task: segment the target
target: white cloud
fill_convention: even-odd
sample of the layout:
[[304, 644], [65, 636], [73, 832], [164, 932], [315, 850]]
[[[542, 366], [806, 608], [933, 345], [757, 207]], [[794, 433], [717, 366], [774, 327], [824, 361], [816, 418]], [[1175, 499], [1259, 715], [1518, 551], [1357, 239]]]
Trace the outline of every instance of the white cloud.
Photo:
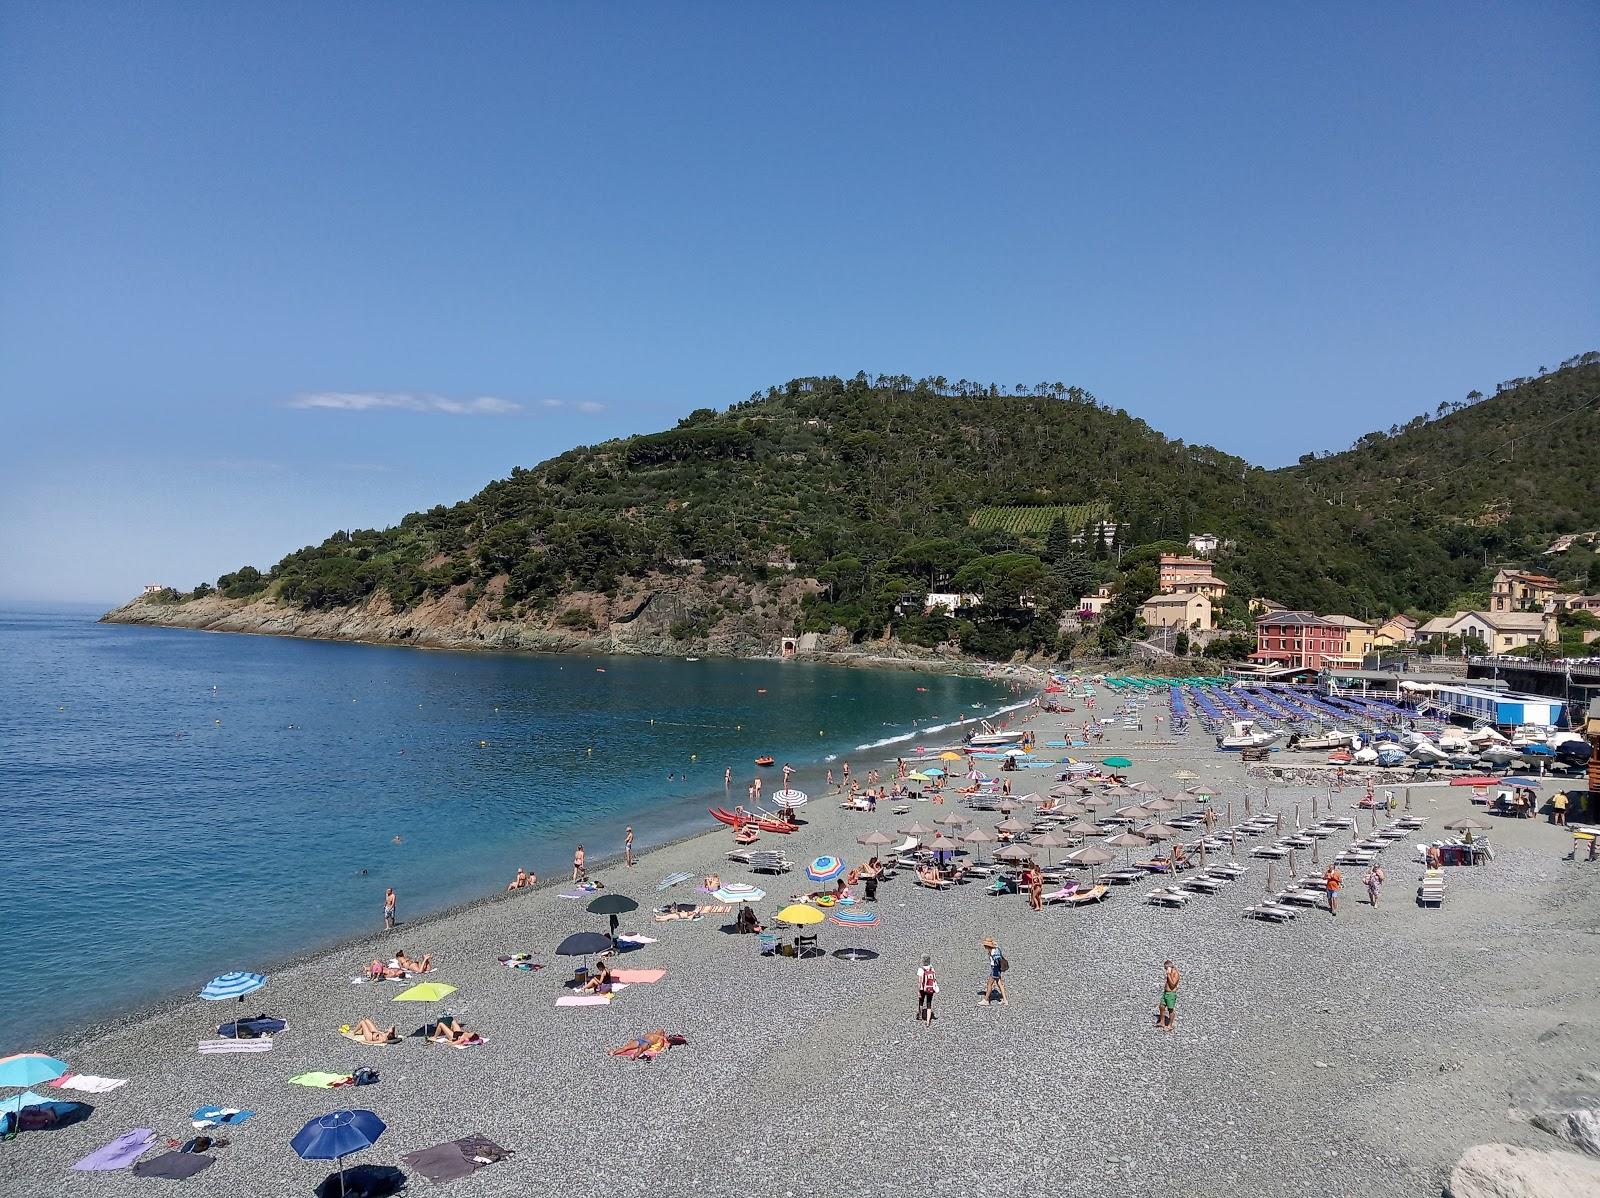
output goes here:
[[542, 407], [550, 409], [558, 408], [562, 406], [562, 401], [558, 399], [547, 398], [540, 401]]
[[310, 392], [297, 395], [287, 402], [290, 408], [358, 412], [394, 410], [455, 415], [505, 415], [522, 411], [521, 404], [496, 397], [487, 396], [464, 400], [424, 393], [353, 392]]
[[582, 401], [575, 405], [578, 411], [588, 414], [598, 414], [605, 410], [604, 405], [596, 402], [588, 401]]

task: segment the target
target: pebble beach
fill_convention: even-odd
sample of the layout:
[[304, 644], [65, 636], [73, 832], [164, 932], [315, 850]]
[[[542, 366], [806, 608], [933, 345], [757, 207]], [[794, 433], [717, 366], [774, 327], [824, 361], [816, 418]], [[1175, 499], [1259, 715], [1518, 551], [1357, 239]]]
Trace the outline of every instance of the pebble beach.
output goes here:
[[[677, 871], [763, 886], [762, 920], [808, 889], [803, 863], [824, 853], [864, 862], [857, 837], [958, 811], [957, 798], [846, 812], [813, 770], [794, 781], [812, 795], [798, 833], [761, 836], [797, 864], [783, 877], [759, 876], [728, 860], [730, 830], [707, 819], [707, 832], [641, 854], [631, 869], [591, 847], [592, 876], [641, 903], [621, 929], [655, 939], [622, 955], [622, 968], [665, 970], [659, 982], [626, 985], [604, 1006], [558, 1007], [574, 963], [553, 950], [572, 931], [606, 929], [559, 881], [402, 926], [280, 967], [244, 1003], [187, 1001], [40, 1045], [81, 1073], [128, 1079], [124, 1087], [84, 1098], [95, 1108], [88, 1120], [0, 1144], [0, 1194], [113, 1195], [149, 1187], [126, 1172], [74, 1173], [71, 1163], [132, 1128], [152, 1128], [159, 1143], [191, 1137], [190, 1112], [211, 1104], [255, 1110], [183, 1192], [248, 1197], [312, 1192], [332, 1167], [298, 1158], [287, 1141], [311, 1117], [348, 1106], [372, 1108], [388, 1125], [377, 1145], [346, 1163], [397, 1166], [403, 1153], [479, 1132], [513, 1154], [445, 1187], [453, 1195], [877, 1194], [882, 1192], [1359, 1195], [1439, 1194], [1463, 1149], [1486, 1140], [1549, 1149], [1560, 1143], [1515, 1114], [1524, 1092], [1600, 1070], [1593, 1006], [1600, 866], [1567, 857], [1569, 829], [1491, 817], [1492, 863], [1450, 869], [1443, 907], [1418, 906], [1415, 843], [1445, 836], [1444, 822], [1478, 811], [1467, 788], [1412, 787], [1408, 812], [1428, 822], [1381, 857], [1390, 880], [1374, 910], [1350, 867], [1338, 917], [1310, 909], [1282, 926], [1240, 918], [1266, 892], [1268, 865], [1239, 848], [1244, 877], [1175, 911], [1143, 902], [1157, 882], [1118, 887], [1098, 906], [1031, 910], [1021, 895], [988, 896], [981, 881], [935, 893], [903, 869], [879, 889], [876, 928], [816, 927], [822, 948], [867, 947], [877, 959], [761, 957], [756, 937], [731, 934], [731, 914], [659, 924], [650, 912], [659, 902], [716, 901], [686, 882], [659, 893], [656, 884]], [[1174, 771], [1191, 770], [1242, 818], [1244, 801], [1310, 823], [1311, 800], [1329, 804], [1327, 787], [1267, 785], [1198, 731], [1183, 740], [1108, 725], [1102, 745], [1069, 751], [1082, 760], [1119, 752], [1133, 761], [1127, 777], [1175, 792]], [[433, 956], [432, 979], [458, 988], [440, 1003], [394, 1003], [408, 982], [353, 982], [370, 960], [404, 951]], [[201, 1055], [222, 1020], [261, 1012], [288, 1021], [267, 1052]], [[459, 1049], [407, 1035], [447, 1010], [484, 1035], [483, 1044]], [[648, 1063], [610, 1056], [608, 1050], [659, 1027], [688, 1041]], [[1174, 1033], [1152, 1027], [1165, 958], [1184, 973]], [[914, 1023], [914, 973], [926, 953], [941, 977], [933, 1024]], [[287, 1082], [304, 1071], [350, 1073], [364, 1065], [380, 1072], [374, 1085], [321, 1091]], [[981, 1005], [990, 936], [1007, 954], [1009, 1005]], [[1071, 738], [1084, 713], [1020, 713], [1042, 742]], [[360, 1046], [337, 1031], [365, 1016], [400, 1028], [399, 1044]], [[1049, 790], [1054, 769], [1012, 774], [1017, 795]], [[894, 775], [892, 748], [851, 765]], [[507, 970], [497, 959], [524, 951], [543, 969]], [[1342, 815], [1363, 795], [1358, 783], [1331, 796]], [[218, 944], [218, 971], [240, 965]], [[407, 1193], [435, 1187], [410, 1176]], [[1279, 752], [1274, 764], [1313, 759]]]

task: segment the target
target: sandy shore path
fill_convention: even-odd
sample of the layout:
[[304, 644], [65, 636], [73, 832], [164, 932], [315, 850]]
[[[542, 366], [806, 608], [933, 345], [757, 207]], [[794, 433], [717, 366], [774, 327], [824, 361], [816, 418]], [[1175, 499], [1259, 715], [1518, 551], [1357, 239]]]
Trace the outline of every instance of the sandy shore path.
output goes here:
[[[872, 962], [760, 958], [756, 938], [729, 935], [718, 918], [657, 925], [648, 911], [660, 899], [690, 900], [692, 883], [658, 896], [657, 881], [678, 870], [758, 883], [770, 892], [762, 916], [807, 885], [801, 872], [762, 881], [725, 862], [726, 828], [646, 853], [633, 870], [607, 864], [597, 875], [644, 906], [622, 924], [657, 941], [625, 956], [625, 967], [667, 970], [660, 983], [628, 986], [607, 1007], [556, 1007], [571, 964], [551, 953], [567, 933], [606, 925], [551, 887], [430, 920], [284, 968], [244, 1006], [198, 1002], [54, 1046], [77, 1071], [130, 1079], [81, 1124], [0, 1144], [0, 1194], [121, 1195], [147, 1186], [127, 1173], [69, 1173], [71, 1162], [135, 1126], [182, 1139], [192, 1110], [212, 1103], [257, 1110], [185, 1192], [243, 1197], [309, 1192], [330, 1170], [295, 1157], [287, 1140], [311, 1116], [348, 1105], [371, 1107], [389, 1124], [378, 1146], [352, 1161], [394, 1165], [402, 1153], [479, 1131], [516, 1154], [449, 1187], [452, 1194], [731, 1194], [1022, 1193], [1404, 1195], [1437, 1193], [1461, 1148], [1488, 1139], [1553, 1146], [1548, 1136], [1506, 1118], [1511, 1093], [1522, 1081], [1600, 1066], [1592, 1004], [1600, 867], [1565, 860], [1567, 834], [1542, 822], [1494, 821], [1492, 865], [1451, 871], [1443, 909], [1418, 909], [1410, 844], [1385, 853], [1390, 882], [1380, 908], [1369, 909], [1353, 869], [1338, 919], [1314, 911], [1281, 928], [1239, 918], [1265, 886], [1265, 863], [1220, 894], [1169, 912], [1142, 903], [1147, 886], [1124, 887], [1097, 908], [1032, 912], [1019, 897], [989, 898], [978, 884], [934, 894], [901, 876], [882, 887], [877, 929], [818, 928], [825, 949], [858, 943], [881, 954]], [[1246, 791], [1259, 807], [1264, 790], [1198, 732], [1180, 745], [1114, 727], [1094, 756], [1121, 751], [1135, 762], [1128, 775], [1174, 790], [1169, 774], [1188, 767], [1241, 812]], [[916, 802], [908, 816], [846, 812], [804, 777], [815, 798], [797, 835], [762, 837], [800, 863], [824, 851], [864, 860], [855, 837], [954, 809]], [[392, 1003], [401, 986], [350, 983], [370, 958], [400, 948], [434, 955], [436, 978], [460, 988], [442, 1004]], [[364, 1015], [409, 1033], [441, 1009], [461, 1014], [488, 1042], [460, 1050], [411, 1038], [391, 1047], [360, 1047], [336, 1032]], [[290, 1023], [266, 1054], [201, 1056], [196, 1047], [223, 1019], [261, 1009]], [[1011, 959], [1011, 1005], [979, 1009], [984, 935], [996, 935]], [[1417, 788], [1412, 801], [1430, 836], [1470, 807], [1463, 789]], [[605, 1050], [656, 1026], [690, 1041], [650, 1064], [610, 1058]], [[927, 952], [940, 970], [939, 1019], [927, 1029], [912, 1023], [914, 966]], [[1185, 972], [1175, 1034], [1150, 1027], [1165, 957]], [[304, 1070], [346, 1073], [364, 1064], [381, 1071], [376, 1086], [324, 1091], [287, 1084]], [[1309, 817], [1311, 790], [1273, 789], [1272, 808]], [[1082, 712], [1036, 718], [1041, 743], [1082, 721]], [[507, 971], [495, 958], [522, 950], [547, 964], [539, 973]], [[1018, 791], [1047, 788], [1052, 770], [1016, 774]], [[238, 966], [219, 944], [218, 969]]]

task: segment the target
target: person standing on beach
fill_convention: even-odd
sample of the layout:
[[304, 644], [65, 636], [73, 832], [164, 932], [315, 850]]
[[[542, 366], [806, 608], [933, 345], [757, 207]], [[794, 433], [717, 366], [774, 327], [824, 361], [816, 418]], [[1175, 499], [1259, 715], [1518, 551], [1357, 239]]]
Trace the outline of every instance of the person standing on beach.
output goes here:
[[1364, 879], [1369, 896], [1369, 905], [1375, 909], [1378, 905], [1379, 892], [1386, 878], [1381, 866], [1374, 863], [1369, 869]]
[[634, 832], [632, 826], [627, 826], [625, 834], [625, 865], [630, 868], [634, 866], [633, 850]]
[[583, 846], [580, 844], [576, 846], [573, 862], [573, 870], [572, 881], [577, 882], [582, 880], [585, 874], [585, 852]]
[[915, 1019], [929, 1025], [933, 1019], [933, 1000], [938, 988], [935, 972], [931, 964], [931, 958], [925, 955], [917, 972], [917, 1006]]
[[1342, 875], [1336, 866], [1330, 865], [1323, 876], [1328, 898], [1328, 908], [1331, 915], [1337, 917], [1337, 900], [1338, 892], [1342, 886]]
[[1156, 1026], [1170, 1032], [1174, 1029], [1177, 993], [1181, 979], [1180, 974], [1172, 960], [1168, 959], [1164, 963], [1163, 986], [1156, 1017]]
[[1009, 963], [993, 938], [983, 940], [982, 947], [988, 951], [990, 973], [985, 993], [978, 1005], [987, 1006], [991, 1004], [994, 993], [998, 989], [1001, 1005], [1009, 1005], [1002, 974], [1008, 970]]
[[384, 906], [384, 918], [386, 930], [394, 928], [396, 923], [396, 894], [393, 887], [386, 888]]
[[1558, 792], [1552, 797], [1551, 806], [1551, 822], [1557, 826], [1566, 826], [1567, 820], [1568, 795], [1564, 792]]

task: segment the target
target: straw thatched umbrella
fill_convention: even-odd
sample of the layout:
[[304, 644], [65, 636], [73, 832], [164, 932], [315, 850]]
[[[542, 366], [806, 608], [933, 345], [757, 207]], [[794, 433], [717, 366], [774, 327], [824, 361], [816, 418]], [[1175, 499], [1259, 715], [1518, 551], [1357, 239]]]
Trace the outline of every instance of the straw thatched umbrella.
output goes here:
[[1182, 835], [1182, 830], [1169, 825], [1153, 822], [1141, 829], [1138, 834], [1152, 841], [1163, 841], [1176, 839]]
[[1070, 834], [1082, 836], [1097, 836], [1104, 835], [1108, 829], [1095, 822], [1080, 819], [1069, 824], [1062, 830]]
[[958, 828], [966, 826], [970, 821], [958, 812], [953, 812], [935, 819], [935, 823], [950, 828]]
[[1003, 834], [1014, 835], [1027, 831], [1031, 825], [1023, 821], [1012, 818], [1008, 818], [996, 825], [996, 831]]
[[1150, 818], [1153, 813], [1141, 805], [1132, 805], [1119, 809], [1116, 814], [1120, 817], [1130, 821], [1136, 821]]
[[1148, 812], [1168, 812], [1179, 809], [1179, 804], [1171, 799], [1159, 795], [1143, 801], [1142, 805]]
[[1076, 817], [1086, 814], [1087, 809], [1079, 803], [1063, 802], [1057, 804], [1048, 814]]
[[1089, 810], [1102, 810], [1114, 805], [1112, 800], [1100, 795], [1091, 795], [1082, 799], [1080, 805]]
[[873, 830], [857, 838], [857, 842], [862, 845], [872, 847], [883, 847], [895, 843], [895, 839], [878, 830]]
[[1145, 794], [1156, 793], [1156, 787], [1149, 783], [1141, 780], [1130, 784], [1127, 789]]
[[897, 830], [903, 835], [915, 837], [920, 840], [924, 837], [936, 834], [939, 829], [922, 824], [918, 820]]
[[997, 859], [1013, 863], [1032, 860], [1035, 855], [1033, 848], [1023, 844], [1015, 843], [1006, 846], [997, 851], [995, 855]]

